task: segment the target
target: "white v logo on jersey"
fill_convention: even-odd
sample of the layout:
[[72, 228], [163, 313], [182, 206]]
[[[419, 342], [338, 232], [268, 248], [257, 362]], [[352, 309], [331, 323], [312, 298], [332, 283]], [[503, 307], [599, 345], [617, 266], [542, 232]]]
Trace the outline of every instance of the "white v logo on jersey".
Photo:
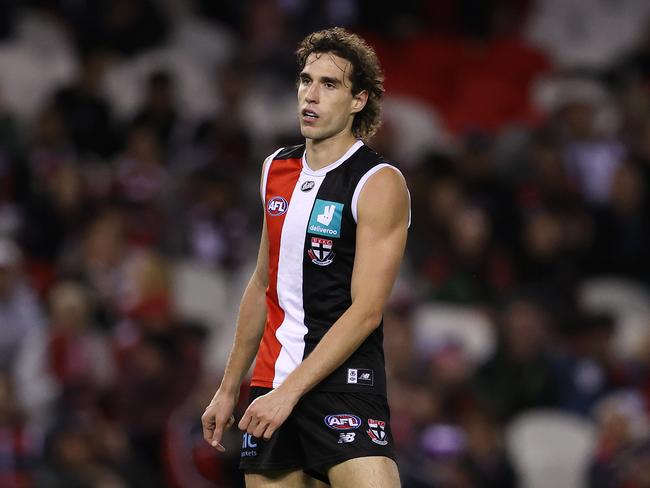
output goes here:
[[321, 224], [327, 226], [330, 224], [334, 216], [335, 209], [336, 209], [335, 205], [324, 206], [324, 210], [322, 214], [317, 215], [317, 221]]

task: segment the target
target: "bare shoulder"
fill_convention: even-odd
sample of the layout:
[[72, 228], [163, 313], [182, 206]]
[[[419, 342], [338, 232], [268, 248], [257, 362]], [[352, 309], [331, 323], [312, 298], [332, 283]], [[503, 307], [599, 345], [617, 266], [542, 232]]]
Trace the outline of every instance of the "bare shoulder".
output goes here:
[[409, 194], [404, 177], [397, 169], [391, 166], [386, 166], [377, 171], [369, 177], [360, 193], [358, 205], [358, 211], [359, 223], [363, 222], [380, 220], [386, 222], [407, 222], [409, 211]]
[[270, 167], [274, 159], [284, 148], [281, 147], [271, 154], [265, 158], [261, 166], [260, 183], [259, 183], [261, 198], [264, 203], [265, 192], [266, 186], [266, 181]]

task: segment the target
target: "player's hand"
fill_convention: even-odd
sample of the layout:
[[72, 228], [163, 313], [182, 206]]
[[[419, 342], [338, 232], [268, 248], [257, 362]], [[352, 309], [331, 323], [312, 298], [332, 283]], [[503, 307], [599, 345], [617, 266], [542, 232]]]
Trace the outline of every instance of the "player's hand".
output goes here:
[[233, 414], [235, 403], [235, 398], [218, 390], [210, 403], [206, 408], [201, 418], [203, 430], [203, 436], [205, 440], [219, 451], [224, 452], [225, 448], [221, 443], [224, 430], [230, 427], [235, 421]]
[[273, 434], [285, 421], [292, 411], [298, 399], [289, 396], [276, 389], [268, 393], [257, 398], [250, 404], [239, 423], [239, 428], [257, 438], [270, 439]]

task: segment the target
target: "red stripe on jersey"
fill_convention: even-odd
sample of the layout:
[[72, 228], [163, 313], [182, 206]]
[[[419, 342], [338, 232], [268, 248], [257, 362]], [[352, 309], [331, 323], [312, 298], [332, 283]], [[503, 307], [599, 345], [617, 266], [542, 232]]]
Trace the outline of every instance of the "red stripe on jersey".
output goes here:
[[276, 197], [281, 197], [285, 199], [288, 207], [293, 191], [302, 169], [302, 159], [273, 160], [267, 178], [265, 200], [266, 222], [269, 244], [269, 278], [268, 287], [266, 292], [267, 318], [264, 332], [256, 359], [256, 363], [250, 385], [272, 388], [275, 374], [275, 364], [282, 347], [276, 336], [276, 331], [284, 321], [285, 313], [279, 305], [277, 286], [279, 256], [282, 232], [285, 219], [286, 207], [281, 215], [272, 215], [280, 212], [281, 208], [272, 212], [269, 211], [269, 202]]

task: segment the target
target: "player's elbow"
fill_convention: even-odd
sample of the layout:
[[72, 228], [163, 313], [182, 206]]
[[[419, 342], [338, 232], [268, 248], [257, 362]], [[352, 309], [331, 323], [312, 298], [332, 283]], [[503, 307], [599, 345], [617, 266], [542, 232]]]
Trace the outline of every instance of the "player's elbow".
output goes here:
[[374, 306], [370, 305], [363, 308], [361, 314], [361, 318], [360, 322], [365, 330], [367, 330], [369, 333], [373, 331], [380, 325], [382, 318], [382, 312], [381, 308]]

